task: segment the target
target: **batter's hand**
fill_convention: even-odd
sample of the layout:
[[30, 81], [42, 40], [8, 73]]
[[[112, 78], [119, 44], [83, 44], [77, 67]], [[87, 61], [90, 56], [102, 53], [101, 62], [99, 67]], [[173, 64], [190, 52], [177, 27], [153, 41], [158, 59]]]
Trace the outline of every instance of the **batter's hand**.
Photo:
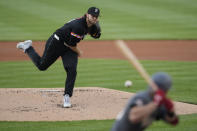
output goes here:
[[154, 97], [154, 102], [159, 106], [163, 104], [164, 102], [165, 96], [165, 92], [163, 90], [159, 89], [155, 92]]
[[172, 111], [174, 107], [173, 103], [170, 99], [166, 98], [165, 98], [163, 103], [166, 108], [168, 111]]

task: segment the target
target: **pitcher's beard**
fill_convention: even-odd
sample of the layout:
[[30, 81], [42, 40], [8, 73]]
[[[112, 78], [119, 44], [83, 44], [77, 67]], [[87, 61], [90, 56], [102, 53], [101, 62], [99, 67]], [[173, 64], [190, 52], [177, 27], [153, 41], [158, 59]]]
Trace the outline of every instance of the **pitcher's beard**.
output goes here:
[[92, 25], [97, 23], [92, 21], [91, 22], [88, 18], [88, 23]]

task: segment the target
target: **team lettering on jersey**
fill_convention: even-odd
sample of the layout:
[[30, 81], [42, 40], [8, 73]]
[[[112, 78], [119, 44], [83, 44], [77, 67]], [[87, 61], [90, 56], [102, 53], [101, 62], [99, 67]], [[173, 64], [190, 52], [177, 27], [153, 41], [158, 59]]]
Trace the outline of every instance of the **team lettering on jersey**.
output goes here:
[[73, 32], [71, 32], [71, 35], [77, 38], [81, 39], [85, 36], [79, 36], [81, 35], [76, 34]]

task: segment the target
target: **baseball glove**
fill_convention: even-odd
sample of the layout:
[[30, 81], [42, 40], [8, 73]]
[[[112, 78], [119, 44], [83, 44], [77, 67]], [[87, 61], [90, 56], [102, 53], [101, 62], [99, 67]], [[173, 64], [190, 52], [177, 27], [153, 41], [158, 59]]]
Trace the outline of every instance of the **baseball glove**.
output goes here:
[[89, 32], [90, 36], [96, 39], [100, 38], [101, 34], [101, 29], [98, 21], [97, 23], [93, 25], [88, 29], [88, 34]]

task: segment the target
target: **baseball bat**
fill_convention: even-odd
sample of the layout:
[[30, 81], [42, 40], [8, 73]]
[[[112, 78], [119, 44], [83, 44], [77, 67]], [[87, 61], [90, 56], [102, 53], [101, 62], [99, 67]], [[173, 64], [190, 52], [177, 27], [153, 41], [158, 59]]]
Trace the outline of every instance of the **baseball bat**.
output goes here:
[[145, 80], [151, 87], [153, 90], [154, 93], [158, 88], [157, 85], [153, 82], [150, 76], [147, 72], [143, 66], [139, 61], [133, 52], [129, 48], [123, 40], [118, 40], [114, 43], [116, 43], [116, 45], [121, 51], [128, 60], [135, 68]]

